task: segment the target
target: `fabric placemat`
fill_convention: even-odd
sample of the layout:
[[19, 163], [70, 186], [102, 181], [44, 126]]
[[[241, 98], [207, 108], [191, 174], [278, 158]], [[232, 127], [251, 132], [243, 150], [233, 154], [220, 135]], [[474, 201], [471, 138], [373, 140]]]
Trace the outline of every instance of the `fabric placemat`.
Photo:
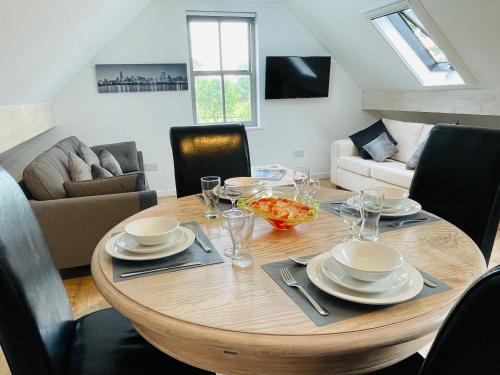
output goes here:
[[[262, 265], [263, 269], [307, 316], [318, 326], [323, 326], [390, 307], [395, 305], [365, 305], [344, 300], [330, 295], [320, 290], [309, 281], [306, 270], [307, 267], [299, 265], [289, 260], [281, 261]], [[287, 267], [292, 275], [301, 286], [327, 310], [331, 313], [327, 316], [321, 316], [299, 291], [296, 287], [290, 287], [285, 284], [280, 275], [280, 269]], [[439, 286], [432, 288], [424, 284], [422, 291], [415, 297], [412, 300], [423, 298], [451, 289], [448, 285], [441, 281], [424, 272], [420, 271], [423, 276], [431, 281], [435, 282]]]
[[[228, 201], [224, 199], [219, 198], [219, 210], [222, 211], [228, 210], [232, 208], [232, 204]], [[196, 194], [197, 197], [201, 202], [204, 206], [205, 202], [204, 199], [203, 194]]]
[[[397, 217], [381, 217], [379, 223], [379, 232], [381, 233], [399, 229], [407, 228], [423, 224], [427, 224], [433, 222], [443, 220], [427, 213], [421, 211], [417, 213], [412, 215]], [[321, 208], [335, 215], [340, 216], [340, 212], [339, 212], [342, 202], [338, 201], [333, 202], [322, 202], [320, 205]], [[401, 227], [390, 226], [390, 224], [399, 222], [404, 220], [417, 219], [421, 218], [427, 218], [427, 220], [420, 222], [414, 222], [405, 224]]]
[[180, 224], [183, 226], [190, 229], [203, 240], [212, 248], [212, 252], [208, 253], [204, 251], [202, 247], [195, 241], [188, 249], [178, 254], [165, 258], [155, 260], [143, 261], [130, 261], [112, 258], [113, 274], [113, 281], [118, 282], [164, 273], [179, 271], [184, 269], [177, 269], [160, 271], [146, 274], [121, 278], [120, 275], [125, 272], [131, 272], [149, 269], [164, 267], [181, 263], [194, 262], [200, 262], [203, 264], [195, 267], [202, 267], [208, 265], [220, 263], [224, 263], [223, 259], [204, 232], [198, 223], [193, 221]]

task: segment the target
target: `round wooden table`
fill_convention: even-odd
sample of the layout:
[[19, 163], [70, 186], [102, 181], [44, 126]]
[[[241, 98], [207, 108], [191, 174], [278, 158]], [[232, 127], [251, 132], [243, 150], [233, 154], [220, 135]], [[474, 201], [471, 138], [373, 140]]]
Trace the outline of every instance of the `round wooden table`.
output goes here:
[[[467, 286], [487, 269], [480, 250], [470, 238], [454, 226], [444, 220], [392, 231], [381, 234], [380, 240], [391, 244], [403, 253], [407, 261], [448, 284], [451, 290], [324, 326], [317, 327], [262, 269], [259, 265], [286, 259], [287, 254], [301, 256], [328, 251], [346, 234], [346, 227], [338, 216], [322, 210], [315, 221], [301, 225], [290, 231], [277, 231], [260, 218], [256, 218], [253, 240], [254, 265], [248, 269], [234, 269], [227, 257], [225, 263], [155, 275], [114, 283], [112, 279], [112, 263], [103, 246], [112, 234], [122, 229], [128, 221], [142, 217], [165, 215], [177, 217], [181, 222], [197, 220], [221, 254], [230, 243], [229, 235], [220, 225], [220, 219], [209, 220], [202, 217], [204, 207], [195, 196], [165, 201], [157, 206], [135, 215], [112, 229], [98, 244], [92, 259], [92, 274], [99, 290], [107, 301], [128, 318], [143, 337], [162, 351], [182, 361], [201, 368], [229, 375], [236, 374], [278, 375], [283, 374], [362, 374], [396, 363], [416, 352], [432, 339], [447, 313]], [[319, 196], [321, 200], [346, 198], [354, 193], [323, 188]]]

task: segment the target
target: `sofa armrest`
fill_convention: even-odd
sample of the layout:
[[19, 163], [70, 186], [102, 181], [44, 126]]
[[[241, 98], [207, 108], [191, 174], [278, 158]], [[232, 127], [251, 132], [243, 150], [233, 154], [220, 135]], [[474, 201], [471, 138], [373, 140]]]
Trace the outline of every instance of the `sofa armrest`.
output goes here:
[[138, 162], [140, 170], [140, 171], [145, 172], [145, 169], [143, 157], [143, 152], [141, 151], [137, 151]]
[[92, 254], [99, 241], [112, 227], [134, 214], [157, 204], [156, 191], [125, 193], [41, 201], [30, 200], [31, 205], [47, 240], [56, 266], [60, 269], [77, 267], [90, 264]]
[[331, 181], [333, 184], [337, 184], [337, 171], [338, 167], [337, 162], [338, 158], [342, 156], [354, 156], [359, 155], [357, 148], [354, 146], [353, 142], [349, 139], [344, 139], [340, 140], [336, 140], [332, 142], [331, 147]]

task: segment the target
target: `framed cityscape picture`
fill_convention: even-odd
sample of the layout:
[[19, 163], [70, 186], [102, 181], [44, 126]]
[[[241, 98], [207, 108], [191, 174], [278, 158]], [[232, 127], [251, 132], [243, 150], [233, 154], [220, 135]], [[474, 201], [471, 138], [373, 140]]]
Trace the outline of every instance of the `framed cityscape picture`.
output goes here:
[[96, 74], [98, 93], [116, 93], [139, 92], [188, 90], [187, 69], [186, 64], [181, 63], [179, 64], [96, 64]]

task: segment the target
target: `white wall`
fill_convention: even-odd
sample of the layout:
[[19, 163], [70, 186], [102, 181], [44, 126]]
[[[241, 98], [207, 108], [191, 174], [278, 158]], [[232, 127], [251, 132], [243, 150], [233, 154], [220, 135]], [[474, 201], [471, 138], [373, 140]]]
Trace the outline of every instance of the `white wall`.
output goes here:
[[[173, 170], [169, 137], [169, 127], [193, 124], [190, 91], [116, 94], [98, 94], [96, 88], [94, 63], [133, 63], [188, 62], [188, 44], [185, 10], [250, 11], [257, 13], [257, 50], [260, 68], [259, 85], [261, 130], [248, 130], [253, 165], [274, 162], [290, 165], [309, 165], [315, 174], [329, 174], [329, 147], [332, 140], [343, 137], [375, 120], [372, 116], [360, 110], [361, 91], [338, 64], [333, 64], [330, 98], [263, 101], [265, 55], [330, 55], [284, 5], [275, 3], [258, 3], [210, 2], [154, 0], [112, 41], [82, 70], [67, 84], [54, 101], [58, 130], [27, 147], [20, 147], [18, 152], [11, 153], [3, 163], [18, 175], [30, 157], [35, 155], [44, 147], [66, 135], [76, 135], [90, 145], [129, 140], [136, 140], [139, 149], [143, 149], [146, 162], [159, 162], [159, 171], [148, 173], [148, 178], [153, 188], [163, 192], [173, 193], [174, 184]], [[292, 153], [294, 149], [305, 149], [304, 159], [294, 159]], [[22, 160], [16, 159], [22, 151]]]

